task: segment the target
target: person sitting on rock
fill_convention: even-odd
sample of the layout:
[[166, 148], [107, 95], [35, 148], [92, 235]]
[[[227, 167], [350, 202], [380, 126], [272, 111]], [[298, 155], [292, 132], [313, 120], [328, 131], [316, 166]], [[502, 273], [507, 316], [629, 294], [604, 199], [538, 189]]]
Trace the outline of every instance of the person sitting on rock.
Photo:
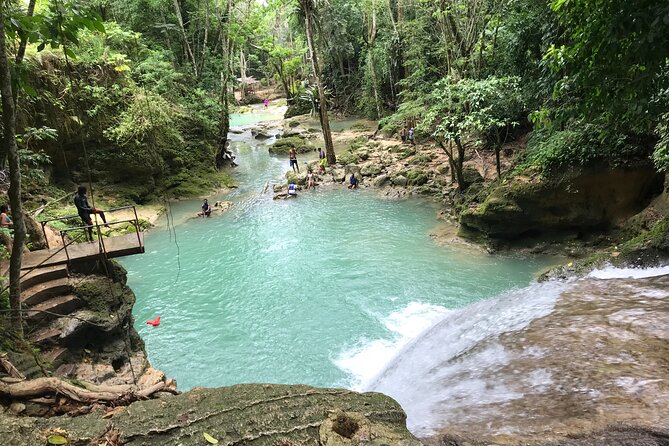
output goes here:
[[294, 183], [290, 183], [288, 186], [288, 196], [291, 197], [296, 197], [297, 195], [297, 185]]
[[8, 214], [9, 210], [9, 206], [5, 204], [0, 206], [0, 228], [9, 228], [13, 227], [13, 223], [10, 216]]
[[208, 203], [208, 199], [204, 199], [202, 206], [202, 212], [198, 214], [198, 216], [209, 217], [211, 214], [212, 210], [209, 204]]
[[350, 183], [348, 187], [350, 189], [354, 189], [358, 187], [358, 179], [356, 178], [354, 173], [352, 173], [350, 179]]
[[307, 180], [307, 190], [311, 188], [315, 189], [315, 184], [316, 186], [315, 180], [315, 176], [312, 170], [311, 169], [308, 171]]

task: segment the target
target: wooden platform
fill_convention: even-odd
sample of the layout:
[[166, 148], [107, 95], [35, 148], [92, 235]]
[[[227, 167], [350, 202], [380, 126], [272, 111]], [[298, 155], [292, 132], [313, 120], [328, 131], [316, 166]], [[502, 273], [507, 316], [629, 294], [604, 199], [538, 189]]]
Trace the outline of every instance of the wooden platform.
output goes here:
[[[98, 260], [101, 248], [98, 241], [92, 243], [87, 242], [70, 245], [67, 249], [67, 255], [64, 249], [58, 248], [34, 251], [23, 255], [22, 269], [30, 269], [38, 265], [44, 266], [64, 264], [68, 262], [68, 254], [71, 262], [90, 260]], [[107, 253], [107, 258], [113, 258], [142, 253], [144, 252], [144, 240], [143, 233], [139, 233], [139, 241], [136, 233], [126, 234], [126, 235], [110, 237], [104, 239], [105, 248]]]

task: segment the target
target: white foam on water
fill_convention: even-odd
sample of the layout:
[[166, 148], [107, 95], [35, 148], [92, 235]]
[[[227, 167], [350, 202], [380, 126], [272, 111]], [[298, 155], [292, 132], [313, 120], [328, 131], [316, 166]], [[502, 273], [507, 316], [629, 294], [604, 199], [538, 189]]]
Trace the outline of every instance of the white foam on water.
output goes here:
[[334, 361], [337, 366], [351, 376], [351, 382], [349, 386], [356, 390], [364, 390], [371, 382], [393, 359], [409, 342], [418, 337], [440, 320], [452, 310], [440, 306], [416, 302], [412, 302], [403, 309], [392, 313], [381, 322], [390, 331], [393, 336], [389, 339], [361, 340], [356, 346], [341, 353], [339, 357]]
[[[499, 384], [490, 387], [483, 378], [485, 371], [502, 366], [513, 358], [497, 340], [503, 333], [520, 330], [534, 320], [551, 312], [561, 292], [570, 285], [566, 282], [552, 281], [533, 284], [526, 288], [513, 290], [493, 299], [476, 303], [459, 310], [445, 311], [438, 322], [409, 341], [405, 340], [400, 350], [395, 350], [396, 354], [374, 378], [365, 377], [363, 390], [379, 391], [396, 399], [407, 412], [407, 423], [410, 430], [419, 435], [431, 435], [448, 416], [442, 410], [444, 406], [454, 408], [461, 404], [470, 406], [511, 400], [523, 396]], [[356, 359], [360, 363], [365, 361], [365, 350], [360, 350]]]
[[600, 279], [624, 279], [626, 278], [637, 279], [661, 276], [669, 274], [669, 266], [665, 266], [645, 268], [616, 268], [611, 266], [592, 271], [588, 276], [589, 277]]

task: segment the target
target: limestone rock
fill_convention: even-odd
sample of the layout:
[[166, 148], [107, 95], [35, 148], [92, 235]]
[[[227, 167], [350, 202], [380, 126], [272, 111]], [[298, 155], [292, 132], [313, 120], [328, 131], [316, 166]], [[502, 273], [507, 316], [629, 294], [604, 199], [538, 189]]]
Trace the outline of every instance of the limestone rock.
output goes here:
[[282, 134], [282, 138], [299, 137], [303, 137], [303, 131], [299, 129], [293, 128], [289, 128], [291, 129], [286, 129]]
[[9, 406], [9, 410], [14, 414], [20, 414], [26, 410], [26, 405], [22, 403], [18, 402], [14, 402]]
[[255, 139], [260, 140], [265, 140], [271, 138], [271, 134], [270, 136], [267, 131], [263, 129], [259, 129], [261, 130], [252, 131], [252, 135]]
[[[3, 434], [3, 444], [15, 446], [32, 446], [46, 444], [46, 436], [54, 432], [66, 432], [70, 444], [96, 444], [90, 441], [100, 437], [112, 426], [120, 436], [122, 445], [131, 446], [158, 446], [173, 445], [192, 446], [206, 444], [202, 436], [206, 432], [222, 444], [244, 444], [248, 446], [275, 446], [280, 444], [303, 445], [351, 445], [355, 444], [420, 446], [419, 441], [406, 430], [406, 416], [400, 405], [387, 396], [377, 393], [357, 393], [340, 389], [320, 389], [306, 386], [262, 385], [238, 385], [217, 389], [199, 389], [169, 398], [137, 402], [108, 418], [103, 418], [102, 413], [96, 412], [78, 417], [28, 418], [17, 419], [0, 414], [0, 430]], [[357, 422], [359, 427], [347, 438], [333, 431], [334, 414], [344, 414]]]
[[464, 229], [481, 233], [493, 238], [512, 239], [527, 233], [539, 231], [543, 233], [569, 230], [575, 228], [581, 230], [607, 226], [636, 214], [646, 205], [655, 192], [661, 191], [664, 177], [649, 166], [644, 167], [593, 170], [583, 169], [566, 172], [557, 178], [545, 179], [518, 177], [512, 182], [504, 183], [491, 193], [482, 205], [462, 213], [460, 221]]
[[390, 179], [388, 175], [381, 175], [374, 179], [373, 184], [376, 187], [382, 187], [386, 184], [387, 184]]
[[484, 181], [484, 179], [477, 169], [471, 166], [465, 166], [463, 169], [463, 178], [466, 184], [470, 185], [476, 183], [480, 183]]
[[372, 165], [367, 165], [361, 168], [361, 172], [362, 176], [370, 177], [371, 176], [377, 176], [381, 174], [383, 170], [382, 167], [377, 165], [371, 164]]
[[395, 176], [397, 177], [392, 178], [392, 183], [395, 185], [404, 187], [405, 186], [408, 184], [408, 180], [405, 176], [401, 175]]

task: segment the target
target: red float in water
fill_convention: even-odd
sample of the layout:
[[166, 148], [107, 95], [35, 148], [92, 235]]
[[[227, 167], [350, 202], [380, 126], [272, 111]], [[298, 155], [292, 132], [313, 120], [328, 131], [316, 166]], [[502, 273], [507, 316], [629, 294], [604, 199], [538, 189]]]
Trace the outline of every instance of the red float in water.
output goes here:
[[145, 323], [147, 324], [155, 327], [159, 326], [161, 321], [161, 317], [159, 316], [153, 320], [149, 320]]

